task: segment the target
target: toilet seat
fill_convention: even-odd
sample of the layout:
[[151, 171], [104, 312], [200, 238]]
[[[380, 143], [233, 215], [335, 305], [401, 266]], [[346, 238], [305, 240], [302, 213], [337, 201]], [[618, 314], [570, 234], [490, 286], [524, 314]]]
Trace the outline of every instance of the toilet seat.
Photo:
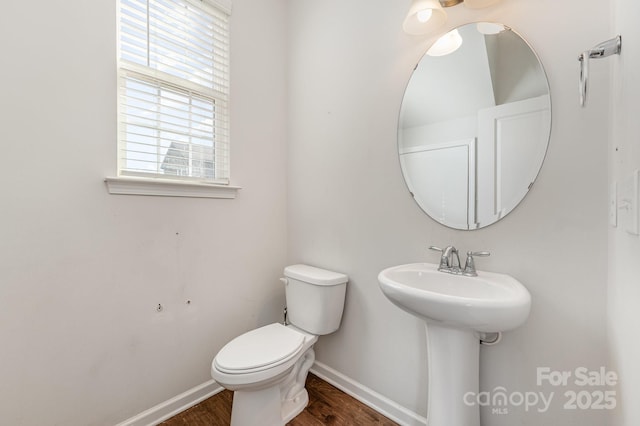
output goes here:
[[257, 372], [269, 369], [285, 363], [295, 357], [302, 349], [305, 338], [303, 334], [296, 331], [279, 323], [274, 323], [248, 332], [234, 339], [222, 348], [214, 360], [215, 367], [221, 372], [229, 374], [244, 374]]

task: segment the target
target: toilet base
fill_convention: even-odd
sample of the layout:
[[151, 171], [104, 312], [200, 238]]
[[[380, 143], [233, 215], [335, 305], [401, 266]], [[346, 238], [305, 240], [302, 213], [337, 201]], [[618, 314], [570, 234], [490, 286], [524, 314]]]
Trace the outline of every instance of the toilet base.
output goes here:
[[308, 392], [304, 388], [294, 399], [281, 401], [281, 394], [278, 386], [274, 386], [257, 391], [235, 391], [233, 397], [233, 401], [231, 421], [231, 426], [246, 426], [250, 425], [277, 426], [283, 426], [303, 411], [306, 407], [309, 401]]
[[283, 426], [303, 411], [306, 407], [309, 401], [308, 393], [304, 386], [308, 372], [315, 360], [315, 353], [312, 347], [309, 347], [289, 372], [284, 379], [276, 380], [270, 386], [255, 390], [234, 390], [231, 420], [231, 426]]
[[281, 414], [284, 425], [285, 424], [290, 421], [299, 414], [305, 409], [309, 401], [308, 393], [306, 389], [303, 389], [294, 400], [283, 401], [282, 405]]
[[[292, 400], [281, 401], [281, 395], [278, 386], [268, 388], [257, 391], [234, 391], [231, 421], [231, 426], [263, 425], [266, 426], [283, 426], [294, 418], [305, 409], [309, 401], [308, 393], [305, 388]], [[246, 408], [251, 406], [251, 410]]]

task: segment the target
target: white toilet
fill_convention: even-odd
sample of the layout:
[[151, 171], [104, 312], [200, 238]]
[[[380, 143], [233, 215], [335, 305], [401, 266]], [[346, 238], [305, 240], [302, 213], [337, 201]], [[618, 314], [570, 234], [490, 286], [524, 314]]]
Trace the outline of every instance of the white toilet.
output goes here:
[[344, 306], [347, 275], [300, 264], [286, 267], [284, 271], [285, 278], [281, 279], [285, 284], [288, 324], [273, 323], [248, 332], [234, 339], [222, 348], [212, 362], [211, 375], [216, 382], [227, 389], [234, 391], [231, 426], [282, 426], [303, 411], [309, 401], [305, 385], [307, 374], [315, 359], [313, 347], [319, 336], [332, 333], [339, 328]]

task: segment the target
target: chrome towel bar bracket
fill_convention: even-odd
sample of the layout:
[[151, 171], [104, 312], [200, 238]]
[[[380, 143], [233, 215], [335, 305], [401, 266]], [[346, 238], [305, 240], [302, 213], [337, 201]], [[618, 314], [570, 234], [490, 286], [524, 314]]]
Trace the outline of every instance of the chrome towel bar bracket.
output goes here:
[[590, 49], [580, 54], [578, 57], [580, 64], [579, 85], [580, 97], [580, 105], [585, 108], [587, 101], [589, 70], [589, 59], [598, 59], [621, 53], [621, 35], [616, 36], [616, 37], [601, 43]]

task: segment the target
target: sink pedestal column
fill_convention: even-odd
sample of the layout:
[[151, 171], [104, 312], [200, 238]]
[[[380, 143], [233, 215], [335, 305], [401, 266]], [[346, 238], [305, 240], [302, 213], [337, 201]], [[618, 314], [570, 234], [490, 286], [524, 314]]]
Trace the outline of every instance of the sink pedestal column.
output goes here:
[[479, 391], [479, 339], [473, 330], [465, 329], [447, 328], [431, 322], [426, 322], [427, 347], [428, 355], [428, 389], [427, 426], [480, 426], [479, 407], [476, 402], [476, 398]]

